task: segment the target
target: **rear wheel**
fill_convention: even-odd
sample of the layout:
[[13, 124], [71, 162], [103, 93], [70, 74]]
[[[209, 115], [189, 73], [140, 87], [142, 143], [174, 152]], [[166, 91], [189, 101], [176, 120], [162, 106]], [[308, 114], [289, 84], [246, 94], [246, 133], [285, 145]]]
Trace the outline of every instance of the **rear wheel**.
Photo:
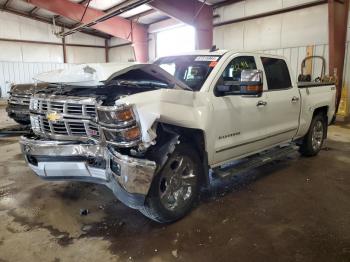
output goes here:
[[317, 114], [313, 119], [311, 123], [310, 128], [306, 136], [304, 137], [302, 145], [300, 147], [300, 153], [305, 156], [313, 156], [317, 155], [322, 148], [327, 128], [326, 117], [322, 114]]
[[173, 222], [185, 216], [193, 207], [197, 199], [199, 190], [200, 178], [202, 174], [202, 170], [198, 153], [190, 146], [186, 144], [178, 144], [174, 151], [169, 157], [163, 168], [159, 172], [156, 176], [152, 184], [149, 194], [146, 199], [145, 206], [139, 210], [146, 216], [151, 219], [161, 223]]

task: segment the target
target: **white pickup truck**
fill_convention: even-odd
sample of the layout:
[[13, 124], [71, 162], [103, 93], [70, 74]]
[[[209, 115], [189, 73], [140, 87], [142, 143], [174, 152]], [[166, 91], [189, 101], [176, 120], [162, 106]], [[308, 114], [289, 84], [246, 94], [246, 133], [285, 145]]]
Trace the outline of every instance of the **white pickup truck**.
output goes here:
[[[33, 134], [21, 137], [20, 143], [27, 162], [37, 175], [45, 179], [82, 181], [103, 184], [110, 188], [118, 199], [129, 207], [139, 209], [144, 215], [158, 222], [171, 222], [179, 219], [188, 213], [194, 205], [201, 189], [210, 185], [209, 173], [215, 175], [227, 169], [228, 163], [241, 159], [250, 159], [286, 145], [300, 146], [300, 153], [306, 156], [314, 156], [320, 151], [327, 134], [327, 128], [335, 115], [335, 86], [330, 83], [306, 83], [298, 85], [293, 78], [288, 64], [283, 57], [252, 53], [241, 53], [220, 50], [211, 52], [206, 50], [183, 55], [160, 58], [153, 64], [100, 64], [80, 65], [73, 69], [47, 73], [36, 77], [41, 81], [51, 83], [47, 89], [37, 92], [30, 101], [31, 121]], [[226, 173], [232, 175], [236, 172]]]

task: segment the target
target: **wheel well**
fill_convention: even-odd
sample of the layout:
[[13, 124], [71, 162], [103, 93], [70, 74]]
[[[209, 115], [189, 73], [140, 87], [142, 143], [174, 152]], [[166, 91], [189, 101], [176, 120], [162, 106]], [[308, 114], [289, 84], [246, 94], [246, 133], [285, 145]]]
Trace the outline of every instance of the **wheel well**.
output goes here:
[[[328, 106], [322, 106], [324, 107], [320, 107], [314, 110], [313, 117], [313, 118], [317, 115], [321, 114], [325, 118], [326, 128], [328, 125]], [[327, 138], [327, 133], [328, 129], [327, 127], [324, 133], [324, 138]]]
[[206, 149], [205, 135], [203, 130], [197, 129], [187, 128], [166, 124], [161, 124], [163, 131], [169, 131], [169, 130], [179, 135], [179, 138], [180, 142], [192, 145], [198, 154], [199, 157], [202, 164], [202, 167], [204, 176], [202, 180], [203, 186], [209, 185], [209, 175], [208, 177], [209, 172], [208, 157]]
[[314, 110], [313, 115], [313, 117], [319, 114], [323, 114], [328, 120], [328, 106], [322, 106], [324, 107], [320, 107]]

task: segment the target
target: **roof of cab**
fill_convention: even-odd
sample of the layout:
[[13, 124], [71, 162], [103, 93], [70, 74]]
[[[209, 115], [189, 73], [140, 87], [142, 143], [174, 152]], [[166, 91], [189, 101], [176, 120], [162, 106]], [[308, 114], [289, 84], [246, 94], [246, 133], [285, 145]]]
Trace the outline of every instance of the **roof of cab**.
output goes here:
[[[188, 52], [173, 54], [174, 55], [170, 54], [163, 57], [179, 56], [187, 56], [191, 55], [206, 56], [221, 56], [228, 52], [227, 50], [221, 50], [211, 51], [208, 49], [204, 49], [206, 50], [196, 50]], [[163, 58], [162, 57], [158, 57], [161, 58]]]

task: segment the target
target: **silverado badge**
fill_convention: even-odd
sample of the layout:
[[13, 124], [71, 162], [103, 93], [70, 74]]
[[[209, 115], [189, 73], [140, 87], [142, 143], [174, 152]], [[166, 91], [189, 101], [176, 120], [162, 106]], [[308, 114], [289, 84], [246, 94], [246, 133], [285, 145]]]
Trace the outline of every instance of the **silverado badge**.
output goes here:
[[46, 116], [48, 120], [48, 121], [55, 122], [56, 122], [62, 119], [62, 115], [56, 112], [48, 112], [46, 115]]

